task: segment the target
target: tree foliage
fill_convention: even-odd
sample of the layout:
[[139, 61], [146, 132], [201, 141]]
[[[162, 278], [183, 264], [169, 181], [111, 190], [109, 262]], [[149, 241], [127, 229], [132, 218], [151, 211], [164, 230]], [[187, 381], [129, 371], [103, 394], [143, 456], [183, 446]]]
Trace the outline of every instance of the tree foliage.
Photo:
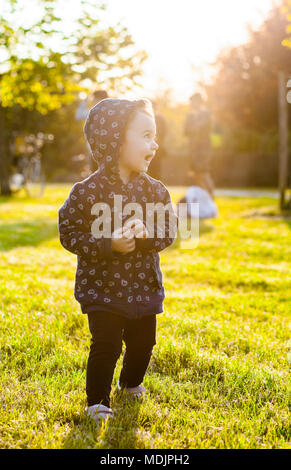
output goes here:
[[55, 15], [51, 2], [39, 2], [43, 7], [43, 13], [41, 18], [28, 26], [20, 25], [15, 18], [19, 17], [19, 13], [24, 11], [24, 3], [16, 0], [12, 2], [6, 2], [0, 18], [0, 50], [2, 59], [0, 65], [1, 106], [5, 108], [18, 105], [22, 108], [39, 111], [42, 115], [75, 99], [74, 93], [80, 88], [74, 81], [69, 67], [63, 61], [63, 54], [54, 51], [46, 44], [54, 34], [60, 35], [61, 31], [56, 26], [62, 21]]
[[210, 104], [218, 121], [223, 125], [232, 129], [254, 131], [261, 133], [268, 131], [274, 131], [277, 127], [278, 109], [278, 71], [283, 71], [287, 74], [291, 74], [291, 51], [281, 45], [286, 33], [287, 19], [280, 6], [275, 6], [259, 30], [250, 30], [249, 41], [245, 44], [230, 49], [221, 53], [216, 62], [217, 73], [212, 84], [205, 87], [207, 92]]
[[[287, 28], [286, 30], [287, 34], [291, 34], [291, 0], [284, 0], [283, 2], [283, 6], [282, 10], [286, 15], [286, 16], [288, 23]], [[290, 36], [286, 38], [285, 38], [282, 43], [284, 46], [291, 47], [291, 38]]]
[[82, 8], [80, 17], [75, 20], [74, 35], [66, 35], [63, 31], [64, 20], [56, 13], [59, 1], [35, 0], [30, 1], [30, 7], [39, 6], [39, 19], [28, 25], [20, 24], [14, 19], [22, 14], [27, 19], [27, 4], [20, 0], [11, 1], [7, 0], [5, 4], [6, 8], [0, 16], [0, 52], [2, 51], [4, 59], [0, 63], [1, 102], [3, 107], [9, 107], [18, 104], [31, 110], [35, 109], [43, 114], [69, 103], [76, 99], [76, 93], [82, 90], [88, 91], [101, 85], [106, 89], [114, 89], [120, 92], [127, 90], [135, 83], [137, 78], [141, 73], [141, 65], [146, 57], [145, 51], [135, 51], [133, 41], [126, 28], [120, 25], [104, 27], [100, 18], [100, 11], [105, 9], [105, 5], [86, 0], [81, 1]]
[[66, 12], [62, 12], [60, 0], [30, 0], [29, 7], [34, 14], [29, 15], [27, 11], [28, 2], [23, 0], [4, 0], [0, 16], [0, 182], [2, 193], [9, 193], [9, 188], [7, 184], [10, 162], [9, 152], [15, 133], [32, 133], [47, 132], [52, 127], [55, 131], [54, 147], [61, 144], [57, 140], [69, 132], [68, 127], [71, 120], [71, 128], [77, 128], [81, 137], [81, 124], [74, 121], [74, 112], [81, 92], [89, 93], [101, 88], [119, 94], [139, 84], [138, 79], [142, 72], [142, 64], [147, 56], [145, 52], [136, 50], [133, 40], [127, 29], [118, 23], [114, 26], [105, 22], [102, 15], [107, 6], [99, 1], [82, 0], [80, 10], [71, 23], [71, 30], [67, 29]]

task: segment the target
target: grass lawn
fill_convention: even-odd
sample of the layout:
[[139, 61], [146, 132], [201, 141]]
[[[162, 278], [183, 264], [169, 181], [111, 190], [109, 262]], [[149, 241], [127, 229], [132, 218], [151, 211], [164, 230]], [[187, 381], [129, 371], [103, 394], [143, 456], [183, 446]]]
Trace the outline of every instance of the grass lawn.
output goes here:
[[[69, 193], [71, 185], [50, 185], [41, 200], [32, 200], [22, 193], [11, 199], [0, 196], [0, 267], [1, 369], [0, 448], [113, 448], [117, 449], [258, 448], [290, 448], [290, 417], [288, 409], [290, 353], [291, 259], [291, 221], [260, 217], [260, 212], [276, 211], [276, 200], [264, 198], [218, 198], [219, 218], [202, 226], [198, 248], [192, 251], [182, 251], [177, 243], [160, 253], [166, 294], [163, 313], [158, 316], [157, 341], [144, 383], [149, 393], [146, 399], [129, 402], [116, 386], [121, 367], [122, 355], [117, 361], [112, 390], [112, 406], [117, 416], [98, 427], [84, 416], [86, 364], [90, 341], [86, 317], [73, 297], [76, 257], [63, 249], [58, 240], [57, 211]], [[183, 193], [185, 188], [169, 187], [174, 203]]]

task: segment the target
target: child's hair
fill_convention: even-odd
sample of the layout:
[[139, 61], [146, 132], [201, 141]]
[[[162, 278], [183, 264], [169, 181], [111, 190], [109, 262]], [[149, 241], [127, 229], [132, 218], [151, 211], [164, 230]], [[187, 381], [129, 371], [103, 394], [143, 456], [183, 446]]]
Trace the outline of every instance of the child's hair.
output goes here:
[[137, 100], [136, 105], [133, 110], [130, 114], [123, 130], [123, 136], [127, 135], [126, 134], [127, 129], [129, 125], [132, 121], [138, 112], [143, 112], [154, 118], [155, 118], [155, 115], [152, 103], [149, 99], [145, 98], [141, 98], [143, 99]]

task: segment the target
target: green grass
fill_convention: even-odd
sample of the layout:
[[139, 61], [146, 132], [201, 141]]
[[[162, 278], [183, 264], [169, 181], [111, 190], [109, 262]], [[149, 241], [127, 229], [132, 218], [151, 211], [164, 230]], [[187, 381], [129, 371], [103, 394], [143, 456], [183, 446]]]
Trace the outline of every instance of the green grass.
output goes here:
[[[33, 200], [20, 194], [13, 198], [0, 198], [0, 266], [1, 368], [0, 448], [144, 448], [148, 449], [201, 448], [290, 448], [290, 416], [288, 412], [288, 350], [290, 346], [291, 258], [291, 221], [259, 218], [257, 212], [275, 204], [274, 199], [218, 198], [219, 218], [202, 226], [199, 244], [192, 252], [181, 250], [177, 243], [160, 254], [166, 292], [163, 314], [158, 315], [157, 341], [144, 383], [149, 392], [147, 399], [128, 401], [124, 395], [117, 392], [116, 385], [121, 367], [122, 355], [117, 361], [112, 390], [112, 406], [116, 413], [116, 418], [97, 426], [84, 416], [86, 364], [90, 341], [86, 318], [73, 296], [76, 257], [63, 249], [58, 240], [57, 211], [69, 193], [70, 185], [49, 186], [42, 200]], [[169, 187], [174, 203], [183, 193], [183, 187]], [[252, 210], [257, 217], [249, 217]]]

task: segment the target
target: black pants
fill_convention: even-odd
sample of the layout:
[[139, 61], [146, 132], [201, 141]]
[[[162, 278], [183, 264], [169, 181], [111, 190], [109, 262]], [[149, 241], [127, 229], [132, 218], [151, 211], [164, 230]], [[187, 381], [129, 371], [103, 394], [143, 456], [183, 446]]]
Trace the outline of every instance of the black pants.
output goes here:
[[140, 319], [128, 319], [119, 315], [106, 312], [94, 312], [88, 314], [89, 328], [92, 336], [90, 351], [87, 364], [86, 389], [88, 406], [101, 403], [110, 408], [110, 398], [111, 386], [115, 368], [118, 359], [122, 351], [122, 340], [124, 340], [126, 347], [119, 382], [122, 387], [135, 387], [141, 384], [147, 369], [152, 353], [153, 346], [156, 344], [156, 314], [147, 316]]

